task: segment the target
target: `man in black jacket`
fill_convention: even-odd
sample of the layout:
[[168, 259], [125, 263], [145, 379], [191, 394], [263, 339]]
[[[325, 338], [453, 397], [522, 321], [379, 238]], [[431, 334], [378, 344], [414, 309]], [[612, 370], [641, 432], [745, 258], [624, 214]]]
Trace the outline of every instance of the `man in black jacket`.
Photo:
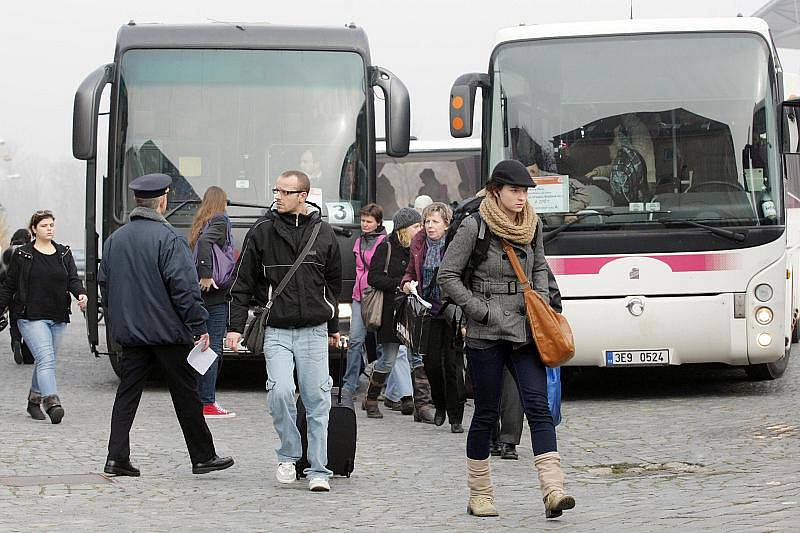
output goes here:
[[107, 325], [114, 340], [122, 346], [121, 379], [113, 408], [107, 460], [104, 471], [111, 475], [139, 476], [140, 472], [130, 462], [129, 434], [147, 377], [153, 365], [158, 364], [169, 386], [174, 407], [183, 432], [195, 474], [201, 474], [230, 467], [234, 462], [231, 457], [221, 458], [216, 455], [212, 437], [204, 419], [193, 370], [186, 360], [193, 343], [208, 347], [209, 340], [206, 328], [207, 313], [204, 309], [195, 269], [187, 243], [162, 216], [167, 206], [167, 193], [172, 178], [163, 174], [150, 174], [133, 180], [129, 185], [135, 194], [137, 207], [131, 211], [130, 222], [112, 234], [105, 242], [99, 276]]
[[330, 392], [332, 384], [328, 366], [328, 346], [335, 346], [339, 343], [338, 322], [338, 299], [342, 283], [341, 257], [338, 244], [332, 228], [322, 220], [320, 212], [309, 210], [305, 202], [310, 189], [309, 177], [301, 171], [289, 170], [280, 175], [273, 190], [277, 212], [272, 212], [255, 223], [248, 233], [230, 291], [230, 304], [228, 346], [236, 351], [244, 329], [251, 300], [266, 301], [269, 295], [259, 291], [275, 291], [311, 237], [315, 226], [320, 224], [319, 233], [310, 250], [286, 286], [272, 303], [267, 322], [264, 345], [267, 374], [268, 406], [281, 443], [277, 451], [279, 461], [276, 476], [279, 482], [288, 484], [295, 480], [295, 463], [302, 455], [301, 438], [296, 423], [295, 385], [293, 375], [295, 367], [301, 396], [307, 411], [309, 468], [305, 470], [311, 491], [328, 491], [331, 471], [327, 469], [327, 431], [331, 401]]

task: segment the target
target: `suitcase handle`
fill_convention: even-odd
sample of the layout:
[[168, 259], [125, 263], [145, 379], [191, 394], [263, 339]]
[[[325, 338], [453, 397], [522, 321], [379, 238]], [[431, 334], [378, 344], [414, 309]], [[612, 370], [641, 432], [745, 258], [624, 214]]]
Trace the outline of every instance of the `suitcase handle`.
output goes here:
[[349, 339], [345, 336], [340, 338], [339, 344], [340, 354], [339, 360], [340, 370], [340, 383], [338, 388], [337, 401], [337, 405], [341, 405], [342, 397], [342, 391], [344, 379], [345, 366], [346, 362], [346, 357], [345, 355], [348, 347], [348, 343]]

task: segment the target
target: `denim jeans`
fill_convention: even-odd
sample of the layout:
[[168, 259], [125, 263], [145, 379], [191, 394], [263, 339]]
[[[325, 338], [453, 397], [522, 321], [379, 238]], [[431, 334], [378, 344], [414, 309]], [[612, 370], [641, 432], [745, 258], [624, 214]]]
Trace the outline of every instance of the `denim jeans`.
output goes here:
[[24, 340], [36, 360], [31, 385], [31, 390], [45, 396], [57, 395], [56, 378], [56, 354], [59, 348], [63, 333], [66, 327], [66, 323], [49, 320], [33, 320], [19, 319], [17, 323]]
[[517, 384], [523, 408], [529, 424], [534, 455], [557, 451], [556, 433], [547, 399], [547, 385], [546, 372], [534, 343], [530, 343], [515, 351], [511, 343], [503, 341], [493, 347], [483, 350], [466, 347], [474, 393], [475, 409], [467, 438], [467, 458], [481, 460], [488, 458], [492, 432], [495, 428], [498, 420], [504, 377], [504, 367], [508, 367]]
[[266, 328], [264, 347], [267, 375], [267, 404], [280, 440], [280, 445], [276, 450], [279, 462], [296, 462], [302, 455], [301, 437], [296, 424], [297, 411], [296, 406], [294, 372], [296, 365], [299, 391], [307, 413], [308, 441], [307, 457], [311, 466], [304, 473], [310, 478], [329, 478], [333, 473], [326, 468], [329, 412], [331, 407], [331, 390], [333, 382], [329, 375], [328, 358], [328, 340], [327, 323], [317, 326], [288, 329], [271, 327]]
[[413, 395], [413, 386], [411, 378], [411, 369], [407, 355], [407, 347], [401, 346], [390, 375], [386, 383], [385, 397], [390, 400], [396, 402], [401, 400], [401, 398]]
[[213, 362], [204, 375], [197, 374], [198, 391], [202, 404], [211, 404], [215, 403], [216, 384], [223, 354], [223, 341], [226, 334], [228, 307], [227, 303], [211, 305], [206, 307], [209, 317], [206, 324], [210, 339], [210, 347], [219, 357]]
[[[385, 373], [391, 373], [401, 348], [400, 343], [381, 343], [378, 348], [379, 355], [374, 364], [374, 371]], [[423, 365], [423, 361], [422, 357], [415, 353], [406, 352], [409, 362], [412, 369]]]
[[344, 376], [344, 383], [343, 387], [355, 395], [359, 385], [359, 377], [361, 373], [367, 331], [362, 318], [360, 301], [352, 301], [352, 310], [350, 322], [349, 342], [347, 354], [346, 368]]

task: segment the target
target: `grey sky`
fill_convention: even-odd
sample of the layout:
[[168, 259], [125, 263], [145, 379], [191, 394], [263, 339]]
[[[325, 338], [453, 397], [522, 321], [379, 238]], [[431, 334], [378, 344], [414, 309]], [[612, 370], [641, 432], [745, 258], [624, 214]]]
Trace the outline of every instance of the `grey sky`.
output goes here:
[[[210, 20], [325, 25], [341, 25], [352, 21], [365, 28], [370, 38], [374, 63], [390, 69], [405, 81], [412, 95], [412, 134], [428, 140], [447, 139], [447, 100], [451, 83], [460, 73], [486, 70], [493, 37], [497, 29], [522, 23], [528, 24], [628, 18], [630, 10], [630, 0], [505, 1], [481, 2], [408, 0], [396, 3], [350, 0], [270, 2], [202, 0], [181, 3], [149, 0], [125, 3], [91, 0], [40, 3], [10, 0], [0, 8], [0, 136], [18, 157], [27, 157], [26, 171], [33, 166], [74, 175], [74, 195], [64, 229], [69, 239], [78, 242], [83, 214], [78, 202], [83, 189], [82, 166], [71, 160], [72, 97], [80, 81], [97, 66], [112, 60], [117, 28], [132, 18], [138, 22], [205, 22]], [[750, 15], [766, 0], [635, 0], [634, 18], [690, 17]], [[59, 208], [63, 191], [28, 191], [25, 185], [0, 179], [0, 201], [15, 218], [41, 207]], [[9, 198], [10, 191], [31, 193]]]

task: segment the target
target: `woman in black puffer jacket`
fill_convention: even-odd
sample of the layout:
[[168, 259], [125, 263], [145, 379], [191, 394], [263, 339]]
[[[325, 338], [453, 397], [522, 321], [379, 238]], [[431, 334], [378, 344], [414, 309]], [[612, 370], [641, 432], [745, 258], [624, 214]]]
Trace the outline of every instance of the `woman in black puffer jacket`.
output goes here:
[[[16, 317], [13, 312], [9, 312], [9, 331], [11, 338], [11, 344], [14, 361], [18, 364], [33, 364], [35, 361], [30, 351], [29, 347], [25, 344], [16, 322]], [[31, 234], [27, 229], [21, 228], [14, 232], [10, 242], [10, 246], [3, 251], [0, 263], [0, 286], [4, 283], [11, 261], [14, 251], [21, 246], [31, 242]]]

